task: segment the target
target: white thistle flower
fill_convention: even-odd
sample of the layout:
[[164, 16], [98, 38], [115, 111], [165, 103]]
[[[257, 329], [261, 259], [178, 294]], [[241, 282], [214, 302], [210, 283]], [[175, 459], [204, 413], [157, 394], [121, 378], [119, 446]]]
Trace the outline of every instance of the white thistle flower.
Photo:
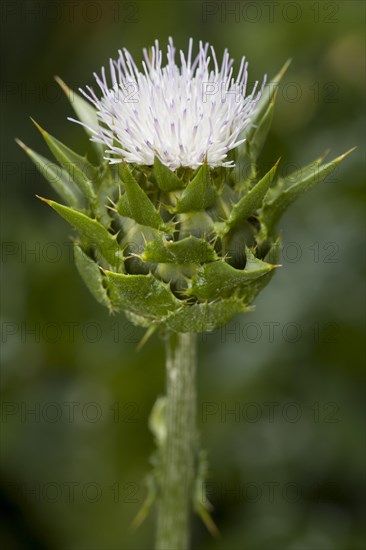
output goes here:
[[[257, 81], [250, 95], [246, 96], [248, 63], [242, 58], [237, 78], [233, 78], [233, 61], [225, 50], [220, 68], [214, 50], [210, 48], [214, 68], [210, 68], [209, 44], [199, 43], [199, 53], [192, 62], [192, 39], [190, 39], [187, 58], [180, 50], [180, 68], [176, 63], [173, 41], [170, 37], [167, 52], [167, 64], [162, 67], [162, 54], [157, 39], [150, 53], [144, 48], [143, 73], [138, 69], [130, 53], [125, 49], [119, 51], [119, 61], [110, 60], [111, 85], [107, 84], [106, 72], [103, 66], [101, 78], [94, 73], [95, 78], [103, 94], [100, 100], [89, 85], [86, 91], [81, 90], [84, 96], [95, 105], [99, 122], [99, 128], [88, 128], [92, 133], [91, 139], [106, 146], [106, 159], [111, 163], [125, 162], [151, 166], [156, 155], [163, 164], [174, 170], [181, 166], [195, 168], [206, 162], [211, 166], [232, 166], [233, 162], [225, 161], [228, 152], [244, 142], [239, 135], [248, 123], [262, 93], [264, 83], [259, 91]], [[69, 119], [84, 125], [80, 121]]]

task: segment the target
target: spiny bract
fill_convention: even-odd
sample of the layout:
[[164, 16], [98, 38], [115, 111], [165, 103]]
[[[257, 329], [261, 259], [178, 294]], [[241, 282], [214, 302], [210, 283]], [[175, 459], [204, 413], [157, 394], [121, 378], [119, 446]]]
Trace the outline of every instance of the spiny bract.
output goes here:
[[[92, 164], [88, 159], [77, 154], [36, 124], [58, 163], [51, 162], [18, 141], [61, 197], [63, 204], [43, 199], [77, 230], [78, 238], [75, 242], [75, 262], [84, 281], [97, 300], [113, 311], [123, 310], [132, 322], [141, 326], [179, 332], [199, 332], [213, 330], [229, 321], [235, 314], [248, 310], [257, 293], [268, 283], [276, 265], [276, 253], [279, 243], [276, 227], [281, 215], [298, 196], [330, 174], [345, 155], [323, 165], [322, 157], [286, 178], [276, 177], [276, 166], [258, 176], [257, 160], [270, 127], [278, 84], [287, 66], [258, 94], [255, 89], [245, 98], [247, 66], [242, 60], [237, 80], [232, 79], [232, 64], [226, 52], [220, 71], [213, 51], [215, 70], [209, 71], [208, 46], [201, 45], [197, 58], [191, 63], [191, 42], [187, 59], [181, 54], [181, 70], [175, 65], [173, 44], [170, 42], [167, 67], [161, 68], [161, 53], [156, 43], [150, 57], [145, 55], [145, 72], [140, 74], [128, 53], [111, 63], [112, 87], [108, 89], [104, 69], [102, 80], [98, 79], [104, 97], [100, 100], [89, 87], [93, 106], [57, 79], [69, 98], [79, 120], [92, 138], [98, 162]], [[114, 102], [111, 96], [132, 78], [142, 103], [125, 104], [125, 111], [121, 108], [120, 97]], [[215, 95], [210, 94], [206, 105], [200, 100], [198, 92], [206, 82], [216, 85], [226, 81], [225, 95], [220, 84]], [[169, 115], [172, 102], [175, 110], [174, 129]], [[235, 102], [231, 92], [237, 88]], [[170, 81], [174, 84], [172, 89], [166, 88]]]

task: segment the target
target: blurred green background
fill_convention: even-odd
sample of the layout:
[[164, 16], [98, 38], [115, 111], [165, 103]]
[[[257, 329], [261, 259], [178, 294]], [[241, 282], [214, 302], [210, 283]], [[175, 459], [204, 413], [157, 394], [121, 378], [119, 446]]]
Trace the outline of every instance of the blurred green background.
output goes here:
[[73, 111], [52, 77], [59, 74], [73, 89], [93, 82], [92, 75], [125, 45], [140, 61], [142, 49], [158, 38], [164, 48], [168, 37], [173, 36], [177, 46], [186, 49], [189, 36], [211, 42], [220, 56], [226, 46], [237, 62], [243, 54], [249, 61], [250, 80], [274, 75], [289, 57], [294, 58], [280, 90], [273, 126], [261, 160], [267, 165], [282, 156], [282, 171], [291, 171], [331, 148], [331, 158], [356, 145], [358, 149], [347, 158], [335, 175], [292, 207], [282, 222], [282, 268], [257, 300], [255, 312], [235, 318], [228, 328], [200, 337], [199, 418], [203, 446], [208, 449], [210, 464], [208, 490], [222, 538], [214, 541], [197, 518], [194, 522], [193, 545], [194, 549], [303, 550], [356, 550], [364, 548], [363, 507], [365, 455], [364, 418], [364, 184], [363, 153], [365, 60], [364, 43], [365, 3], [358, 1], [232, 2], [132, 1], [4, 1], [1, 6], [3, 67], [1, 144], [3, 245], [2, 250], [2, 450], [1, 505], [4, 513], [0, 528], [4, 549], [152, 549], [155, 519], [152, 515], [136, 533], [129, 527], [145, 497], [144, 477], [150, 470], [149, 458], [155, 445], [146, 423], [155, 398], [164, 391], [163, 342], [154, 337], [138, 354], [135, 346], [143, 334], [121, 316], [112, 317], [92, 299], [74, 268], [70, 250], [70, 228], [34, 196], [56, 196], [13, 140], [16, 135], [41, 154], [49, 155], [29, 116], [71, 147], [85, 154], [91, 147], [81, 128], [65, 120]]

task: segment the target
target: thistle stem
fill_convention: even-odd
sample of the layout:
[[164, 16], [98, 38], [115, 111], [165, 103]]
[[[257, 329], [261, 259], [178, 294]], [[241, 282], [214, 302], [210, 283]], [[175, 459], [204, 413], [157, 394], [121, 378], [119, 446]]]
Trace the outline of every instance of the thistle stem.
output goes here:
[[166, 443], [163, 450], [162, 465], [161, 493], [158, 508], [158, 518], [156, 550], [188, 550], [190, 543], [190, 530], [193, 488], [195, 476], [196, 415], [196, 373], [197, 351], [197, 338], [195, 334], [185, 333], [174, 334], [168, 336], [166, 342], [166, 378], [167, 392], [166, 415]]

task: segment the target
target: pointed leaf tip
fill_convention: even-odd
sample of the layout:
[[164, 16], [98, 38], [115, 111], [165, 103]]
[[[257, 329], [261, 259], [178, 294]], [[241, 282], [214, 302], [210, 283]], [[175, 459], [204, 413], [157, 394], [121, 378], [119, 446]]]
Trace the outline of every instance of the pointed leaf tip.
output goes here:
[[[89, 137], [96, 133], [99, 125], [96, 110], [91, 104], [69, 87], [57, 74], [54, 78], [65, 94], [78, 118], [77, 122], [81, 123]], [[94, 148], [99, 160], [103, 163], [104, 155], [104, 148], [102, 144], [92, 141], [91, 143]], [[69, 120], [76, 121], [73, 119], [69, 118]]]
[[65, 170], [34, 151], [29, 147], [24, 144], [21, 140], [15, 139], [18, 145], [20, 146], [33, 162], [39, 171], [49, 182], [54, 190], [58, 193], [65, 203], [71, 206], [78, 206], [81, 197], [78, 190], [71, 177]]
[[335, 159], [340, 161], [344, 159], [345, 158], [356, 149], [357, 149], [357, 146], [355, 146], [353, 147], [338, 157], [336, 158], [338, 159]]
[[148, 196], [136, 180], [126, 162], [122, 159], [122, 179], [125, 189], [125, 195], [122, 195], [117, 206], [117, 209], [121, 215], [133, 218], [137, 223], [158, 229], [164, 227], [164, 223], [158, 211]]
[[54, 79], [66, 95], [70, 92], [70, 89], [66, 84], [59, 76], [56, 75], [55, 74]]
[[[294, 173], [296, 177], [295, 182], [289, 186], [285, 185], [278, 195], [264, 204], [261, 215], [261, 219], [264, 224], [267, 234], [271, 232], [289, 205], [293, 203], [297, 198], [315, 185], [322, 182], [331, 174], [344, 158], [350, 154], [355, 149], [353, 148], [325, 164], [321, 164], [322, 157], [311, 163], [303, 169], [303, 174], [301, 174], [301, 170]], [[291, 175], [283, 181], [287, 180], [291, 181], [292, 175]]]
[[178, 201], [176, 210], [181, 213], [184, 212], [204, 210], [209, 207], [214, 203], [216, 196], [216, 192], [211, 180], [210, 173], [206, 162], [200, 166], [193, 177], [187, 185]]
[[172, 171], [165, 165], [161, 162], [157, 155], [155, 155], [154, 160], [154, 172], [158, 186], [164, 192], [168, 192], [176, 190], [184, 187], [184, 182], [178, 178], [177, 174], [173, 171]]
[[48, 147], [60, 165], [70, 176], [75, 183], [92, 205], [95, 201], [95, 193], [93, 183], [97, 177], [97, 170], [86, 158], [81, 156], [73, 151], [46, 131], [33, 119], [31, 119], [41, 133]]
[[261, 207], [264, 199], [273, 181], [280, 159], [278, 159], [274, 166], [251, 188], [233, 207], [229, 217], [225, 224], [224, 229], [225, 233], [226, 233], [251, 216]]
[[327, 148], [320, 156], [318, 160], [320, 164], [321, 163], [322, 163], [329, 154], [330, 152], [330, 148]]
[[122, 269], [123, 259], [123, 254], [115, 237], [102, 225], [94, 218], [91, 218], [85, 214], [79, 211], [53, 201], [48, 201], [48, 204], [63, 218], [80, 233], [89, 246], [95, 246], [100, 252], [108, 263], [118, 269]]
[[50, 200], [36, 194], [35, 196], [39, 199], [44, 202], [50, 206], [52, 206], [52, 202], [54, 202]]
[[288, 58], [280, 70], [278, 74], [279, 77], [285, 76], [284, 75], [291, 64], [292, 62], [292, 58]]
[[18, 138], [14, 138], [16, 143], [25, 151], [29, 151], [29, 147], [23, 142], [19, 139]]
[[31, 116], [30, 118], [33, 123], [43, 136], [47, 134], [46, 130], [41, 127], [39, 123], [37, 123]]

